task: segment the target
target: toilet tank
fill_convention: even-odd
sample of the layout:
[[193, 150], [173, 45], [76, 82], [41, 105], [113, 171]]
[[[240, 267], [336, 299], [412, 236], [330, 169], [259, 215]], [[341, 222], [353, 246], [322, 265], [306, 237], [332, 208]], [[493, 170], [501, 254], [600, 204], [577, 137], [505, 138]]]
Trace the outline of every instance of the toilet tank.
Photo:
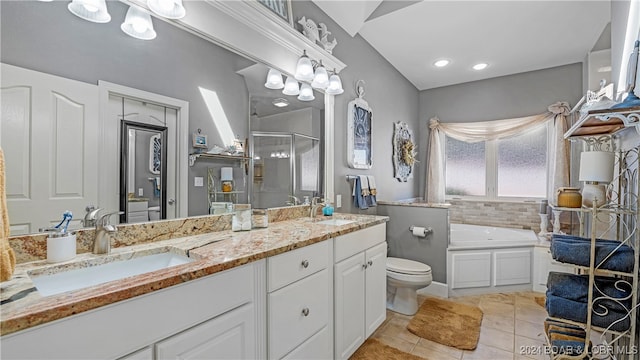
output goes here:
[[[387, 225], [386, 233], [388, 245], [388, 256], [403, 258], [420, 262], [429, 265], [432, 269], [433, 281], [446, 283], [446, 263], [449, 228], [448, 209], [420, 206], [412, 204], [400, 205], [385, 205], [379, 204], [377, 211], [378, 215], [390, 216]], [[423, 238], [414, 236], [410, 230], [411, 226], [429, 227], [433, 229], [433, 233]]]

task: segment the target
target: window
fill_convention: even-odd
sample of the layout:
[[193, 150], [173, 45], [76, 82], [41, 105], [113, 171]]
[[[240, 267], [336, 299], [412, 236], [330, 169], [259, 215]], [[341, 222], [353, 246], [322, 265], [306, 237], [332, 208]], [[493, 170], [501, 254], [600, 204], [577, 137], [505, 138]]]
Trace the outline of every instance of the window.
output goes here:
[[548, 169], [547, 164], [548, 125], [542, 125], [526, 133], [509, 138], [473, 143], [467, 143], [446, 136], [446, 195], [450, 197], [483, 197], [492, 199], [501, 198], [546, 198], [547, 178]]

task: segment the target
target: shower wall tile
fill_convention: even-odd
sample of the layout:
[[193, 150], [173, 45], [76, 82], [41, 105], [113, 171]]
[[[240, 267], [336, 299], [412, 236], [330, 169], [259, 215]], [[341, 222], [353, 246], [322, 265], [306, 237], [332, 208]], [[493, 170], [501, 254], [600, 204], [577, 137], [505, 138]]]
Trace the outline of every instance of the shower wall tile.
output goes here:
[[511, 202], [489, 201], [474, 201], [466, 200], [452, 199], [448, 202], [451, 204], [450, 211], [450, 221], [453, 223], [458, 223], [515, 228], [528, 229], [539, 231], [540, 218], [538, 214], [539, 206], [539, 202]]

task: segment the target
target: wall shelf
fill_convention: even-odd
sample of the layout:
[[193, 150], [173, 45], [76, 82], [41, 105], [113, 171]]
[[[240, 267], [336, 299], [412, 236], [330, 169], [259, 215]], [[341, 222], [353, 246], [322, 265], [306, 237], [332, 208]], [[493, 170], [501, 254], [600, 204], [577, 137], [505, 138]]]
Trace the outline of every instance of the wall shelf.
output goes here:
[[240, 156], [221, 154], [199, 153], [193, 153], [189, 155], [189, 166], [193, 166], [198, 159], [222, 160], [245, 161], [250, 160], [250, 157], [244, 156]]
[[564, 134], [564, 138], [567, 139], [575, 137], [594, 136], [612, 135], [624, 128], [635, 126], [636, 130], [640, 132], [640, 107], [632, 107], [628, 108], [591, 110], [581, 116], [579, 120]]

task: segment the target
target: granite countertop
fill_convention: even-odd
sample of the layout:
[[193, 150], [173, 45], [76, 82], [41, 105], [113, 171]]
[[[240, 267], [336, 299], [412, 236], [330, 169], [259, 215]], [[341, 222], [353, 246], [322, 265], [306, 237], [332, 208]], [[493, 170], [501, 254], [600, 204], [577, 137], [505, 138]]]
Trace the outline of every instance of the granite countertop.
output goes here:
[[416, 199], [406, 199], [408, 200], [388, 201], [377, 201], [377, 204], [382, 205], [402, 206], [419, 207], [434, 208], [438, 208], [447, 209], [451, 207], [451, 205], [447, 203], [429, 203], [422, 200]]
[[[80, 254], [72, 261], [50, 265], [44, 260], [19, 264], [11, 280], [1, 283], [0, 335], [5, 335], [69, 316], [212, 274], [261, 259], [279, 254], [388, 221], [388, 217], [370, 215], [334, 214], [333, 218], [356, 221], [342, 226], [323, 225], [316, 222], [326, 219], [320, 216], [315, 221], [308, 217], [273, 223], [267, 228], [241, 232], [221, 231], [111, 249], [111, 255]], [[82, 289], [44, 297], [38, 293], [28, 275], [31, 270], [41, 273], [53, 272], [76, 267], [81, 263], [102, 260], [116, 261], [121, 259], [152, 254], [166, 251], [187, 255], [196, 261]]]

